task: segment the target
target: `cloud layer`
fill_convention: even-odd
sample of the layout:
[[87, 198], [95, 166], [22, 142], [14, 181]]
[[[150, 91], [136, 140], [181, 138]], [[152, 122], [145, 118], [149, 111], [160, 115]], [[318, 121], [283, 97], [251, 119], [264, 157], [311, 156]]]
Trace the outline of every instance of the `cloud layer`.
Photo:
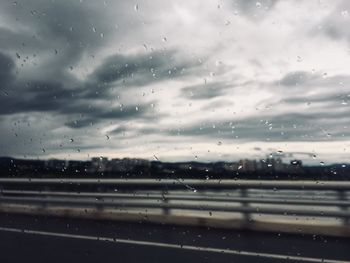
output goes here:
[[345, 162], [350, 144], [350, 87], [349, 17], [350, 5], [345, 1], [300, 2], [296, 1], [222, 1], [203, 4], [202, 1], [176, 1], [169, 4], [162, 1], [141, 1], [137, 3], [107, 0], [103, 2], [88, 0], [62, 1], [25, 0], [16, 2], [1, 1], [0, 9], [0, 155], [48, 158], [52, 157], [85, 159], [94, 156], [156, 158], [169, 161], [200, 159], [204, 161], [262, 158], [274, 151], [315, 153], [316, 160], [306, 155], [304, 162]]

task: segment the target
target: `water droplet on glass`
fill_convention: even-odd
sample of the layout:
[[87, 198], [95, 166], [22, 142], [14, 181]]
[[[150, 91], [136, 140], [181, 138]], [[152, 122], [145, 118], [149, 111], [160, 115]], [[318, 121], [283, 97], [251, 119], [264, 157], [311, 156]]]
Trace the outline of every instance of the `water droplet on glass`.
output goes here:
[[137, 3], [134, 7], [134, 9], [137, 13], [139, 9], [139, 8], [138, 4]]
[[261, 6], [262, 6], [260, 2], [256, 2], [256, 6], [257, 8], [261, 8]]
[[167, 42], [167, 38], [165, 37], [163, 37], [162, 40], [163, 42]]
[[221, 146], [219, 145], [222, 145], [222, 143], [223, 142], [219, 141], [218, 140], [217, 145]]
[[343, 10], [342, 9], [341, 14], [343, 18], [348, 18], [349, 17], [349, 13], [348, 10]]
[[321, 166], [324, 166], [325, 164], [322, 160], [320, 163]]

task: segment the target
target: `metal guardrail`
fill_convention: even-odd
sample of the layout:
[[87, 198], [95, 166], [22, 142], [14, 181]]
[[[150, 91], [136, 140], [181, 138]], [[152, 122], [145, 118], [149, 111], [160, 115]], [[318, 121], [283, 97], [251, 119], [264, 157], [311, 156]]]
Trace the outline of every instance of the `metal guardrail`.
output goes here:
[[42, 185], [61, 185], [66, 184], [73, 185], [71, 184], [80, 185], [112, 185], [120, 187], [124, 186], [141, 187], [162, 187], [183, 188], [183, 186], [190, 186], [196, 189], [208, 188], [215, 189], [249, 188], [262, 189], [272, 189], [276, 188], [281, 189], [298, 189], [321, 190], [350, 190], [350, 181], [290, 181], [268, 180], [265, 181], [261, 180], [230, 180], [226, 179], [222, 180], [216, 179], [207, 180], [191, 179], [111, 179], [71, 178], [0, 178], [0, 185], [9, 184], [19, 184]]
[[[101, 210], [105, 208], [112, 209], [160, 209], [162, 213], [168, 215], [173, 210], [210, 211], [242, 213], [245, 219], [249, 221], [253, 214], [265, 214], [287, 216], [298, 216], [327, 217], [333, 219], [342, 219], [345, 224], [349, 224], [350, 214], [350, 182], [308, 181], [273, 181], [239, 180], [175, 180], [167, 179], [163, 180], [149, 179], [75, 179], [0, 178], [0, 204], [17, 204], [36, 205], [44, 207], [62, 206], [71, 208], [94, 207]], [[120, 189], [125, 192], [101, 192], [100, 186], [107, 186]], [[92, 191], [87, 191], [87, 186], [97, 187]], [[30, 186], [35, 189], [28, 190], [23, 186]], [[65, 190], [58, 190], [58, 186], [64, 186]]]

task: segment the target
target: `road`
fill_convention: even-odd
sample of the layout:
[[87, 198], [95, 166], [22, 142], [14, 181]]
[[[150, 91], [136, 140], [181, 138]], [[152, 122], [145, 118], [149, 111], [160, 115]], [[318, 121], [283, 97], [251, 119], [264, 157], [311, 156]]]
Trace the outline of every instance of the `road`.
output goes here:
[[85, 262], [99, 262], [103, 263], [112, 262], [165, 262], [169, 263], [176, 262], [290, 262], [333, 262], [350, 262], [350, 239], [299, 234], [295, 235], [276, 233], [269, 233], [213, 229], [200, 227], [169, 226], [143, 223], [124, 223], [120, 222], [87, 220], [0, 214], [0, 262]]

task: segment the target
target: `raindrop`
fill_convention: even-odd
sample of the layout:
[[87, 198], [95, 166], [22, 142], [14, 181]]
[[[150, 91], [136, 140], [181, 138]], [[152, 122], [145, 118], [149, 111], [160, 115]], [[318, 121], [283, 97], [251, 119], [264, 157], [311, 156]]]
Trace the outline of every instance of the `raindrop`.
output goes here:
[[256, 6], [257, 8], [261, 8], [261, 6], [262, 6], [260, 2], [256, 2]]
[[138, 4], [137, 3], [134, 7], [134, 9], [137, 13], [139, 9], [139, 8]]
[[19, 60], [21, 58], [19, 54], [20, 53], [16, 53], [16, 56]]
[[315, 154], [311, 157], [314, 159], [318, 158], [317, 157]]
[[7, 91], [3, 90], [2, 91], [5, 96], [8, 96], [9, 94]]
[[100, 37], [103, 38], [104, 36], [103, 32], [102, 34], [101, 32]]
[[324, 166], [325, 164], [322, 160], [320, 163], [321, 166]]
[[111, 138], [107, 135], [106, 134], [106, 139], [109, 140]]
[[44, 153], [47, 151], [43, 148], [42, 151]]
[[71, 137], [70, 142], [74, 142], [74, 139], [72, 138]]
[[348, 10], [345, 10], [341, 11], [341, 14], [343, 18], [348, 18], [349, 17], [349, 13]]
[[162, 40], [163, 42], [167, 42], [167, 38], [165, 37], [163, 37]]
[[222, 143], [223, 142], [219, 141], [218, 140], [217, 145], [221, 146], [219, 145], [222, 145]]

